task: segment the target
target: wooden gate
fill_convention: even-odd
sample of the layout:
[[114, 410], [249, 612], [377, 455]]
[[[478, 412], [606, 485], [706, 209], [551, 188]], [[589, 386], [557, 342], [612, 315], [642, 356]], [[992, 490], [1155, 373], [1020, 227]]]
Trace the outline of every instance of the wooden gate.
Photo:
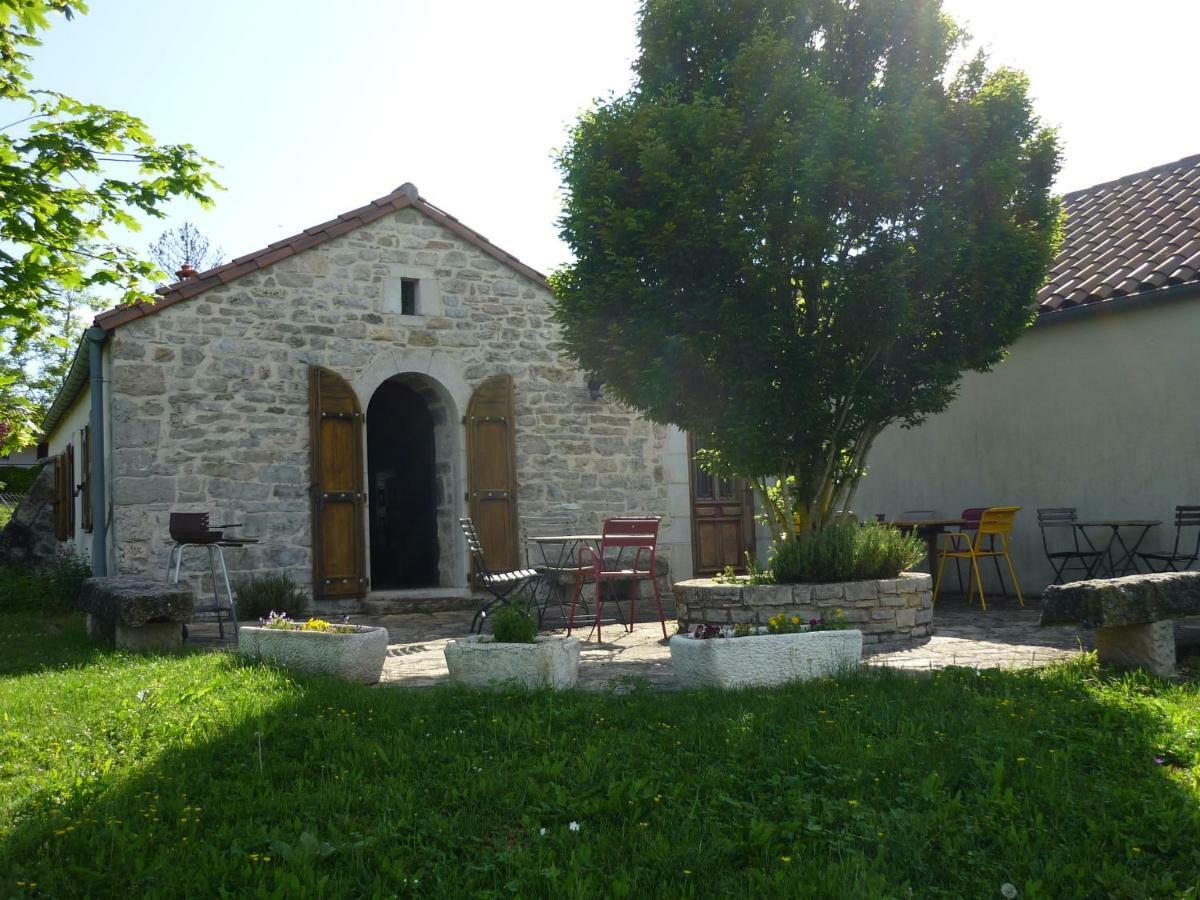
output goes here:
[[468, 477], [468, 494], [469, 514], [475, 523], [489, 567], [497, 571], [519, 567], [516, 464], [515, 459], [515, 403], [513, 379], [509, 374], [489, 377], [476, 391], [469, 402], [465, 418]]
[[706, 577], [721, 571], [728, 565], [741, 574], [745, 569], [745, 553], [754, 551], [754, 526], [752, 493], [749, 485], [744, 479], [728, 479], [704, 472], [693, 459], [697, 448], [689, 435], [688, 442], [690, 469], [694, 572], [696, 577]]
[[358, 400], [349, 384], [335, 373], [317, 366], [309, 366], [309, 394], [312, 478], [313, 596], [314, 600], [335, 600], [364, 597], [368, 591], [369, 581], [366, 569], [364, 507], [366, 500], [363, 482], [363, 439], [364, 419]]

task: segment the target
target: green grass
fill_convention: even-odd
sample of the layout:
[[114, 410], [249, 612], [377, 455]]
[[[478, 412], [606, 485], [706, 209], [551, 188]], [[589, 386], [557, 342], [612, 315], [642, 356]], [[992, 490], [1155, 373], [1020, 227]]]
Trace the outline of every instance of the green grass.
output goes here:
[[1200, 887], [1200, 692], [1194, 684], [1171, 685], [1141, 677], [1103, 678], [1091, 661], [1020, 675], [953, 670], [927, 679], [872, 674], [844, 681], [729, 693], [501, 694], [368, 688], [290, 674], [212, 652], [172, 658], [90, 650], [73, 615], [45, 621], [15, 612], [0, 625], [0, 898], [35, 891], [51, 897], [271, 896], [676, 896], [999, 897], [1001, 884], [1014, 883], [1022, 897], [1195, 896]]

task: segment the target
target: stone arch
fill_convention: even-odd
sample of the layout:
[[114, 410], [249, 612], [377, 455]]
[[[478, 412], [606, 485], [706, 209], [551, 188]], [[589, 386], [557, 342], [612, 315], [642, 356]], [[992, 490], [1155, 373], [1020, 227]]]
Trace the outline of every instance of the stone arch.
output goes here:
[[[465, 514], [465, 444], [461, 420], [471, 393], [458, 366], [438, 351], [398, 349], [382, 352], [351, 382], [363, 408], [367, 410], [377, 390], [387, 381], [403, 385], [423, 398], [433, 417], [434, 439], [436, 450], [438, 566], [438, 588], [469, 590], [466, 551], [457, 520]], [[368, 475], [368, 461], [364, 453], [364, 480]], [[368, 415], [367, 430], [372, 426]]]

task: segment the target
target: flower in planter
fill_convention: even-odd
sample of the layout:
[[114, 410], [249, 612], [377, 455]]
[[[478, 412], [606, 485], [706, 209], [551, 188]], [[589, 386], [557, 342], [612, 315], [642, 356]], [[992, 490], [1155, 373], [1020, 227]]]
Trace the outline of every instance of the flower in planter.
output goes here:
[[272, 611], [267, 618], [259, 620], [261, 624], [268, 629], [277, 630], [330, 633], [353, 633], [359, 629], [345, 621], [337, 624], [314, 618], [303, 623], [290, 619], [286, 613], [280, 613]]

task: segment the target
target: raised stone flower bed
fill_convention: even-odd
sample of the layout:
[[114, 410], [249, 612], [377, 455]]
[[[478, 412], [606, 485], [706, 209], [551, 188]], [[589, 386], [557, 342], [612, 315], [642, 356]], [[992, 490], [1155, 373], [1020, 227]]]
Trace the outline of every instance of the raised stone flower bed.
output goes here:
[[774, 615], [797, 615], [803, 620], [827, 618], [836, 608], [842, 611], [847, 625], [862, 632], [862, 640], [866, 645], [883, 641], [916, 641], [929, 636], [933, 629], [932, 577], [924, 573], [904, 573], [895, 579], [824, 584], [764, 585], [716, 583], [711, 579], [694, 579], [675, 583], [674, 590], [677, 615], [682, 630], [688, 631], [698, 624], [747, 624], [762, 626]]
[[856, 669], [862, 654], [863, 634], [857, 630], [822, 630], [808, 632], [702, 639], [683, 634], [674, 635], [669, 642], [673, 670], [680, 686], [685, 688], [711, 686], [730, 688], [754, 685], [771, 685], [831, 676]]
[[454, 683], [474, 687], [571, 688], [577, 683], [580, 648], [580, 639], [540, 636], [532, 643], [516, 643], [496, 642], [489, 634], [463, 638], [450, 643], [444, 652], [451, 679]]
[[239, 630], [238, 651], [245, 656], [272, 661], [289, 668], [320, 674], [325, 674], [351, 681], [373, 684], [379, 681], [388, 646], [388, 634], [386, 628], [371, 626], [353, 626], [350, 632], [306, 631], [243, 625]]

